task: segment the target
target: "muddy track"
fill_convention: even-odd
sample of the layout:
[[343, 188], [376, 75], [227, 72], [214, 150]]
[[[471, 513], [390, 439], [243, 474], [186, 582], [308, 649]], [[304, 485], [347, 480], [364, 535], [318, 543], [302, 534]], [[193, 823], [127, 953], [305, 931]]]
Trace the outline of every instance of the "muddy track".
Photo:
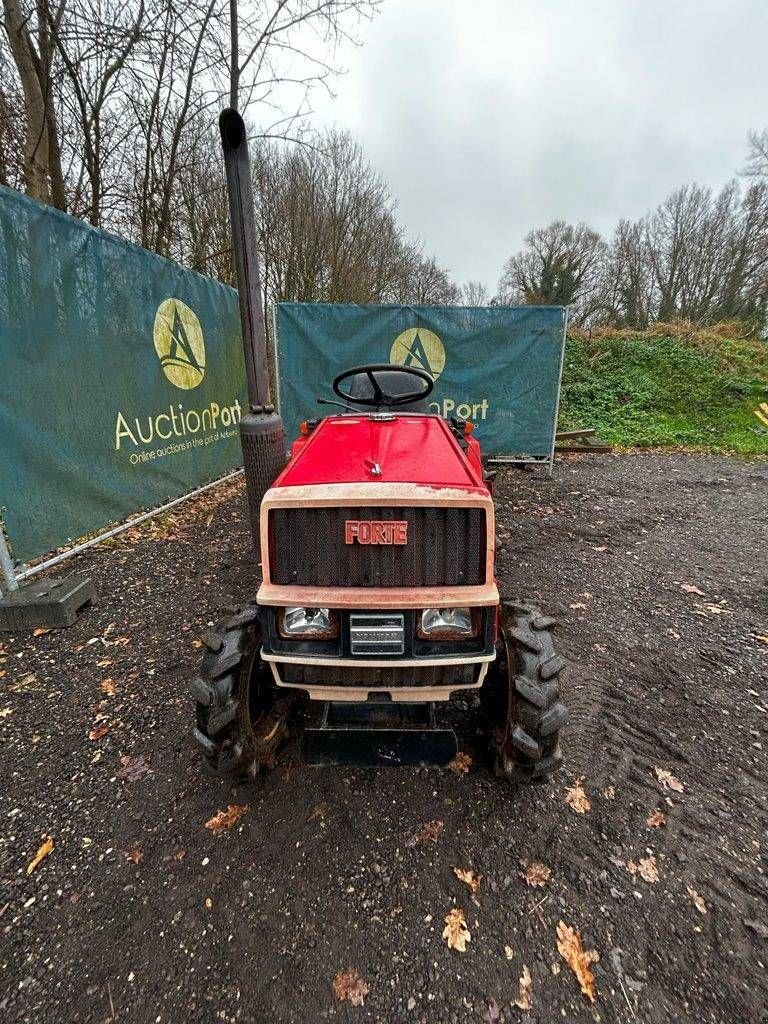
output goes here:
[[[474, 761], [468, 775], [424, 770], [311, 770], [298, 763], [297, 736], [310, 711], [300, 708], [275, 770], [257, 783], [235, 788], [204, 776], [188, 738], [193, 709], [185, 686], [201, 658], [197, 638], [227, 607], [250, 596], [255, 584], [242, 491], [238, 486], [78, 560], [94, 577], [100, 599], [68, 633], [0, 638], [0, 753], [3, 776], [0, 857], [0, 1020], [12, 1022], [276, 1022], [365, 1021], [437, 1024], [490, 1021], [710, 1022], [717, 1024], [765, 1024], [768, 927], [765, 836], [768, 830], [768, 642], [767, 465], [709, 457], [648, 455], [561, 461], [552, 481], [531, 473], [504, 473], [497, 482], [500, 541], [499, 574], [507, 596], [532, 598], [561, 619], [558, 642], [570, 665], [564, 692], [573, 717], [564, 739], [567, 767], [549, 783], [530, 789], [505, 789], [488, 771], [475, 699], [456, 702], [446, 713]], [[597, 1002], [590, 1006], [555, 947], [559, 919], [579, 929], [587, 949], [597, 949]], [[348, 965], [358, 969], [371, 988], [362, 1008], [334, 1002], [330, 980]], [[441, 936], [444, 916], [454, 904], [463, 908], [473, 938], [465, 955], [448, 950]], [[203, 823], [230, 802], [250, 804], [237, 826], [215, 838]], [[552, 872], [548, 886], [530, 889], [521, 877], [520, 859], [543, 862]], [[577, 815], [565, 802], [566, 789], [580, 776], [592, 809]], [[533, 1009], [525, 1014], [514, 1005], [524, 964], [531, 971]], [[30, 876], [25, 871], [44, 835], [54, 836], [55, 850]], [[476, 897], [455, 877], [455, 865], [484, 875]], [[631, 865], [653, 856], [660, 880], [648, 883]], [[443, 822], [439, 840], [415, 841], [426, 822]], [[670, 772], [683, 791], [663, 787], [655, 769]], [[661, 828], [647, 825], [657, 810], [665, 816]]]

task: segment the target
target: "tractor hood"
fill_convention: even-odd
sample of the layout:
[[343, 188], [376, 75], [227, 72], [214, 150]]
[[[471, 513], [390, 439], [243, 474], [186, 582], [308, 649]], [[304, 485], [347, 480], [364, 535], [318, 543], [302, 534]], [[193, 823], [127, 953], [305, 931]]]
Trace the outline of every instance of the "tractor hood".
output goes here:
[[406, 483], [487, 493], [481, 476], [462, 450], [448, 423], [437, 415], [401, 414], [331, 416], [323, 419], [306, 439], [301, 438], [294, 445], [291, 461], [273, 484], [273, 488], [334, 484], [370, 483]]

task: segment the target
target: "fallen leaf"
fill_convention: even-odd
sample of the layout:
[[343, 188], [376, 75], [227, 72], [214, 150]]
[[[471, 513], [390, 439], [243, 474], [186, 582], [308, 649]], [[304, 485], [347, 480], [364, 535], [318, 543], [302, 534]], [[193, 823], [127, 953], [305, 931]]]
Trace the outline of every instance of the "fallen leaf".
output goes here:
[[505, 945], [504, 949], [505, 955], [508, 960], [512, 960], [514, 956], [514, 951], [509, 945]]
[[655, 857], [650, 855], [637, 861], [631, 860], [627, 862], [626, 867], [629, 872], [633, 877], [638, 874], [647, 882], [652, 884], [659, 881], [660, 877]]
[[47, 634], [50, 630], [50, 628], [42, 627], [36, 627], [33, 632], [33, 636], [38, 637]]
[[681, 589], [687, 593], [691, 594], [695, 594], [699, 596], [705, 596], [704, 592], [696, 586], [691, 584], [682, 583], [680, 585]]
[[311, 813], [307, 819], [308, 822], [318, 819], [324, 819], [327, 811], [327, 804], [321, 803], [314, 807]]
[[501, 1017], [500, 1009], [497, 1002], [492, 998], [486, 1001], [486, 1008], [481, 1017], [484, 1024], [499, 1024]]
[[658, 781], [664, 790], [668, 789], [678, 793], [684, 793], [684, 785], [667, 769], [654, 766], [654, 771]]
[[575, 780], [573, 784], [566, 792], [565, 800], [576, 813], [582, 814], [591, 809], [591, 805], [582, 786], [584, 775]]
[[232, 827], [249, 809], [249, 804], [242, 805], [230, 804], [225, 811], [223, 810], [219, 811], [210, 819], [205, 823], [205, 827], [212, 830], [214, 835], [217, 835], [225, 829]]
[[463, 752], [458, 752], [456, 756], [450, 764], [449, 767], [455, 774], [460, 775], [467, 773], [472, 765], [472, 758], [467, 754]]
[[203, 642], [199, 639], [193, 639], [192, 642], [192, 646], [197, 649], [201, 648], [203, 646]]
[[587, 605], [581, 602], [576, 602], [569, 604], [569, 609], [573, 610], [582, 609], [586, 609]]
[[333, 979], [332, 986], [335, 997], [340, 1001], [347, 1001], [356, 1006], [363, 1006], [365, 997], [370, 993], [370, 987], [362, 978], [357, 970], [353, 968], [348, 968], [339, 972]]
[[183, 860], [186, 855], [186, 849], [180, 849], [175, 851], [172, 856], [174, 860], [179, 861]]
[[688, 886], [687, 888], [687, 892], [698, 912], [703, 915], [707, 915], [707, 908], [704, 899], [700, 896], [696, 890]]
[[123, 636], [124, 637], [119, 637], [112, 641], [112, 645], [121, 647], [129, 645], [131, 642], [131, 638]]
[[657, 809], [647, 818], [647, 826], [653, 828], [659, 828], [665, 826], [666, 822], [666, 816], [662, 811]]
[[100, 685], [101, 691], [111, 697], [116, 696], [116, 687], [113, 678], [107, 678], [102, 681]]
[[96, 741], [100, 739], [108, 733], [110, 729], [110, 723], [107, 721], [103, 721], [92, 728], [89, 733], [88, 736], [91, 741]]
[[427, 823], [414, 838], [414, 843], [420, 843], [430, 841], [437, 843], [442, 836], [444, 828], [444, 822], [440, 820], [434, 820]]
[[590, 965], [599, 960], [599, 954], [594, 950], [584, 951], [580, 934], [561, 920], [557, 926], [557, 948], [561, 955], [573, 972], [579, 982], [582, 992], [591, 1002], [595, 1002], [596, 994], [595, 980]]
[[143, 858], [143, 852], [140, 847], [134, 845], [130, 850], [126, 852], [126, 859], [133, 862], [134, 864], [138, 864]]
[[32, 860], [28, 865], [26, 871], [29, 876], [39, 865], [54, 849], [54, 840], [50, 835], [46, 837]]
[[615, 788], [612, 786], [607, 786], [603, 791], [603, 795], [605, 799], [611, 800], [615, 800]]
[[471, 869], [465, 869], [458, 867], [453, 868], [454, 873], [458, 879], [468, 885], [472, 892], [475, 893], [479, 890], [480, 883], [482, 876], [477, 874]]
[[120, 757], [121, 767], [118, 771], [118, 777], [127, 779], [132, 782], [136, 781], [149, 771], [150, 765], [151, 755], [146, 753], [142, 753], [136, 758], [126, 755]]
[[754, 638], [763, 643], [764, 644], [768, 645], [768, 635], [756, 634], [752, 634]]
[[532, 1009], [532, 979], [528, 966], [524, 964], [522, 974], [519, 980], [519, 991], [518, 996], [514, 1003], [515, 1006], [524, 1011], [528, 1011]]
[[443, 931], [442, 936], [446, 941], [449, 948], [454, 949], [460, 952], [465, 952], [467, 942], [471, 941], [471, 935], [467, 927], [463, 911], [455, 906], [444, 919], [446, 927]]
[[532, 887], [543, 887], [549, 882], [551, 875], [551, 869], [543, 864], [537, 862], [533, 862], [528, 865], [524, 865], [523, 877], [528, 885]]
[[13, 713], [13, 709], [11, 707], [7, 707], [0, 710], [0, 718], [5, 718], [9, 716]]

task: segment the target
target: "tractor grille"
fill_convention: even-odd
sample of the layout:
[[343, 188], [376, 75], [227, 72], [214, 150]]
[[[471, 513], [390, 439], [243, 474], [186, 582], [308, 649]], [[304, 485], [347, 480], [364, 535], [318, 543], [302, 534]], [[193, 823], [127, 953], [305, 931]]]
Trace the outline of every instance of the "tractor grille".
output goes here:
[[[273, 583], [284, 585], [351, 587], [414, 587], [479, 585], [485, 582], [486, 532], [484, 508], [429, 507], [393, 508], [375, 507], [322, 507], [270, 509], [270, 574]], [[404, 545], [345, 543], [345, 522], [349, 519], [389, 521], [407, 520], [409, 541]]]
[[308, 664], [299, 665], [286, 663], [280, 665], [280, 672], [285, 682], [295, 684], [361, 687], [423, 687], [465, 685], [472, 684], [476, 676], [477, 666], [473, 664], [457, 665], [436, 665], [409, 667], [390, 666], [375, 668], [316, 666]]

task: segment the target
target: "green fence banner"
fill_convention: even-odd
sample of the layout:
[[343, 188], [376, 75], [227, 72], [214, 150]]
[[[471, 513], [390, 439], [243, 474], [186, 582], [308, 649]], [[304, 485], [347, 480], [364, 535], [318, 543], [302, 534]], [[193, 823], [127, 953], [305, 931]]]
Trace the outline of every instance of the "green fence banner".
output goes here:
[[432, 411], [473, 421], [485, 453], [550, 462], [553, 448], [565, 336], [565, 308], [548, 306], [470, 308], [385, 305], [352, 305], [309, 303], [279, 303], [276, 314], [277, 352], [280, 408], [290, 437], [301, 420], [320, 414], [315, 398], [332, 397], [329, 384], [340, 371], [365, 363], [397, 363], [426, 369], [437, 381], [430, 400]]
[[27, 560], [145, 508], [155, 506], [223, 474], [242, 463], [237, 425], [246, 402], [237, 291], [114, 237], [8, 189], [0, 187], [0, 506], [15, 556]]

